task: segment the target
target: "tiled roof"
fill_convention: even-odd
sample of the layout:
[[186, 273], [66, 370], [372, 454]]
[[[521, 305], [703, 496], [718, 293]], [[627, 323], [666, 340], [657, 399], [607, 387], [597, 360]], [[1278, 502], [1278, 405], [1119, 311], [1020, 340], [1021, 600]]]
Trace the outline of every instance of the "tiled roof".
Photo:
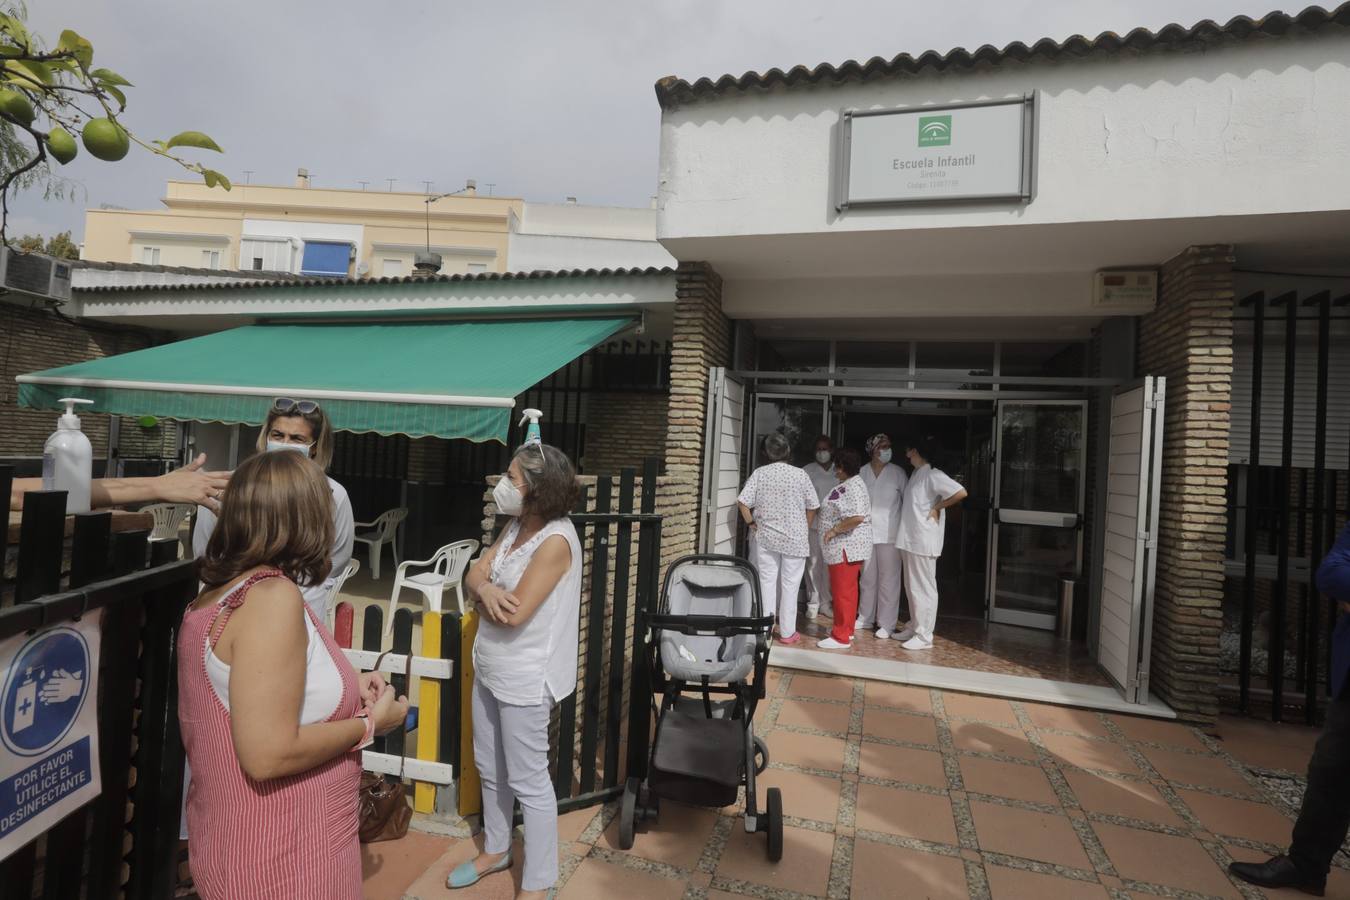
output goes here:
[[139, 292], [171, 291], [178, 290], [211, 291], [242, 289], [318, 287], [335, 288], [377, 284], [421, 284], [467, 282], [484, 282], [599, 277], [637, 277], [675, 274], [673, 268], [645, 267], [647, 268], [586, 269], [496, 273], [492, 272], [446, 275], [367, 278], [315, 278], [283, 274], [271, 279], [224, 281], [189, 285], [175, 284], [152, 284], [125, 286], [102, 286], [76, 289], [82, 293]]
[[263, 279], [274, 281], [299, 278], [300, 276], [282, 272], [247, 270], [230, 270], [190, 267], [82, 260], [70, 260], [70, 264], [75, 268], [113, 272], [157, 273], [217, 277], [233, 276], [238, 281], [246, 280]]
[[944, 54], [929, 50], [915, 57], [905, 52], [888, 60], [877, 56], [864, 62], [849, 60], [837, 66], [826, 62], [810, 68], [799, 64], [785, 72], [777, 67], [762, 73], [750, 71], [738, 77], [727, 73], [716, 80], [705, 77], [692, 82], [669, 75], [655, 84], [658, 101], [665, 108], [734, 91], [867, 81], [876, 79], [963, 70], [1009, 62], [1073, 60], [1100, 53], [1216, 45], [1301, 31], [1310, 32], [1329, 26], [1350, 26], [1350, 1], [1331, 11], [1314, 5], [1293, 16], [1277, 11], [1256, 19], [1240, 15], [1222, 25], [1207, 19], [1188, 28], [1174, 23], [1155, 32], [1139, 27], [1122, 36], [1105, 31], [1092, 40], [1077, 34], [1060, 43], [1046, 37], [1029, 46], [1017, 41], [1000, 48], [987, 44], [973, 51], [958, 47]]

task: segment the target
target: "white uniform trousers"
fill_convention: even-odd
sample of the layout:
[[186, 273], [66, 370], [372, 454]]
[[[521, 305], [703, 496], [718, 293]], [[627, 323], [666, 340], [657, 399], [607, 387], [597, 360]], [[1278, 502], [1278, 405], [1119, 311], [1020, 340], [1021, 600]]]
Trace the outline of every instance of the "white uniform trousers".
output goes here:
[[797, 632], [798, 598], [800, 587], [805, 571], [806, 558], [790, 556], [756, 546], [754, 560], [759, 573], [762, 602], [766, 611], [773, 611], [777, 614], [780, 637], [790, 637]]
[[501, 703], [490, 691], [475, 680], [472, 697], [472, 720], [474, 732], [474, 758], [481, 780], [485, 853], [495, 854], [510, 850], [514, 801], [519, 800], [524, 819], [525, 855], [521, 891], [547, 890], [558, 881], [557, 801], [549, 774], [549, 723], [552, 704], [548, 701], [528, 707]]
[[906, 551], [900, 551], [903, 563], [905, 592], [908, 598], [910, 615], [909, 625], [917, 637], [926, 642], [932, 643], [939, 601], [936, 568], [938, 557], [921, 555]]
[[811, 553], [808, 564], [809, 594], [810, 602], [818, 604], [821, 612], [828, 615], [832, 607], [832, 599], [828, 569], [821, 543], [820, 534], [813, 529], [810, 534], [810, 547]]
[[887, 543], [873, 544], [872, 556], [864, 564], [861, 576], [858, 619], [864, 628], [877, 627], [894, 632], [898, 621], [902, 578], [900, 552], [894, 545]]

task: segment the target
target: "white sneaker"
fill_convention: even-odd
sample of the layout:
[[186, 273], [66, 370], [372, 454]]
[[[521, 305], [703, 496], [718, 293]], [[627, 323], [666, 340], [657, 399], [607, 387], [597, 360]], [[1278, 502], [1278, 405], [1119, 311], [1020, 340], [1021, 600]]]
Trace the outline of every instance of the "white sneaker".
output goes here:
[[836, 640], [831, 637], [827, 637], [817, 642], [817, 648], [829, 650], [846, 650], [851, 648], [851, 643], [843, 643]]
[[855, 631], [866, 631], [872, 629], [872, 624], [865, 621], [860, 617], [855, 620]]
[[907, 641], [914, 637], [915, 633], [912, 627], [906, 625], [890, 635], [891, 637], [902, 642]]
[[886, 640], [890, 638], [891, 634], [889, 631], [884, 628], [879, 628], [875, 633], [876, 638], [880, 640]]
[[914, 636], [903, 642], [901, 646], [905, 649], [910, 650], [924, 650], [931, 649], [933, 645], [931, 641], [925, 641], [918, 636]]
[[806, 617], [809, 619], [815, 619], [819, 613], [819, 603], [808, 602], [806, 609]]

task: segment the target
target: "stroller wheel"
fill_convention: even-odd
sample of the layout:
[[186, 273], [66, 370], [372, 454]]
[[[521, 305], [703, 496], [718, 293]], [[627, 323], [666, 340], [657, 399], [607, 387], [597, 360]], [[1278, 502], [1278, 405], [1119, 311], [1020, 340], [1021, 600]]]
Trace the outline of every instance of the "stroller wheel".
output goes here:
[[760, 737], [754, 737], [754, 766], [756, 775], [760, 775], [767, 769], [769, 762], [769, 752], [766, 744]]
[[619, 842], [621, 850], [629, 850], [633, 847], [637, 810], [637, 806], [640, 783], [636, 777], [629, 777], [626, 782], [619, 813]]
[[768, 857], [771, 862], [776, 862], [781, 860], [783, 852], [783, 820], [781, 791], [777, 788], [770, 788], [767, 792], [766, 812], [768, 835]]

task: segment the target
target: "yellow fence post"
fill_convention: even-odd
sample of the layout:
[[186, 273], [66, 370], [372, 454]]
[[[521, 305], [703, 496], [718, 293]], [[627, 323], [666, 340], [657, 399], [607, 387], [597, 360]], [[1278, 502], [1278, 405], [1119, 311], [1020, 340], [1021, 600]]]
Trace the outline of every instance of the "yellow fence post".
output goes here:
[[[442, 690], [441, 680], [422, 676], [419, 680], [416, 759], [434, 761], [438, 760]], [[421, 632], [422, 647], [419, 655], [425, 658], [438, 659], [441, 655], [441, 614], [428, 610], [424, 614]], [[432, 813], [435, 807], [436, 785], [428, 782], [416, 781], [413, 806], [416, 813]]]
[[461, 816], [481, 813], [482, 805], [480, 777], [474, 761], [471, 705], [474, 673], [472, 659], [472, 648], [479, 620], [476, 610], [471, 609], [464, 614], [461, 620], [461, 647], [459, 665], [460, 691], [460, 770], [457, 774], [459, 782], [458, 801], [458, 811]]

